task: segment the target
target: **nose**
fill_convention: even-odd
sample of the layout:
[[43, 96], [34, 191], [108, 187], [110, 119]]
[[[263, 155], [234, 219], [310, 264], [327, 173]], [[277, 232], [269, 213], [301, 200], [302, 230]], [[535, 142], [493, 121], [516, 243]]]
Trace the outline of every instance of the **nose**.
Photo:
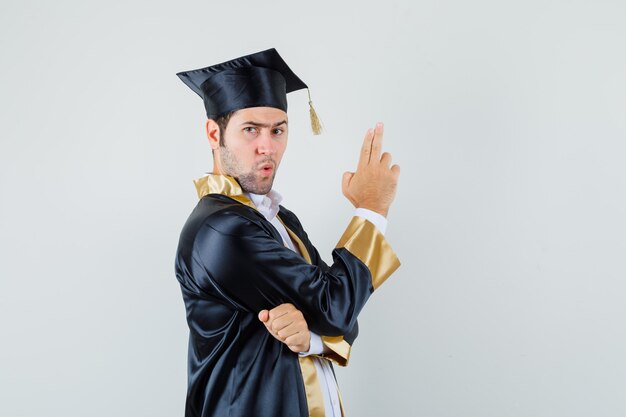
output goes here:
[[269, 129], [262, 129], [262, 130], [258, 137], [258, 153], [264, 155], [273, 155], [275, 152], [275, 145], [271, 133]]

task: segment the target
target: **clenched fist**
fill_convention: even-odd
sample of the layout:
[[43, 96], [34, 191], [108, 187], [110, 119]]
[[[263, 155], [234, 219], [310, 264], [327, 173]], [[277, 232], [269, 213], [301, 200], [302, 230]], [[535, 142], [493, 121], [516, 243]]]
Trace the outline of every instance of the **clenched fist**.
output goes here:
[[270, 310], [262, 310], [258, 316], [259, 320], [264, 323], [268, 331], [278, 340], [286, 344], [290, 350], [297, 353], [309, 351], [310, 345], [310, 333], [306, 322], [302, 314], [296, 307], [291, 304], [282, 304]]
[[347, 172], [343, 174], [342, 191], [344, 195], [355, 207], [369, 209], [386, 217], [390, 206], [395, 196], [400, 170], [398, 165], [391, 165], [391, 155], [386, 152], [381, 154], [383, 134], [384, 127], [382, 123], [378, 123], [374, 129], [369, 129], [365, 136], [356, 172]]

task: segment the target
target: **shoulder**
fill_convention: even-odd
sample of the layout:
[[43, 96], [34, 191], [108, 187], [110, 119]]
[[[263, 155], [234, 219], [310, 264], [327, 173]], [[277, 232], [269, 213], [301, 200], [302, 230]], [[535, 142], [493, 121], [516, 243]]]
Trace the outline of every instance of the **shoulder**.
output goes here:
[[203, 229], [212, 229], [227, 234], [236, 234], [241, 229], [246, 229], [247, 225], [258, 223], [261, 217], [259, 213], [254, 209], [228, 197], [217, 194], [209, 194], [202, 198], [191, 213], [184, 226], [181, 235], [195, 235]]
[[222, 240], [228, 237], [242, 237], [265, 236], [276, 239], [277, 232], [265, 218], [255, 209], [223, 195], [215, 194], [208, 194], [201, 199], [188, 218], [181, 232], [179, 244], [179, 249], [185, 247], [190, 249], [199, 244], [202, 246], [202, 242], [209, 241]]

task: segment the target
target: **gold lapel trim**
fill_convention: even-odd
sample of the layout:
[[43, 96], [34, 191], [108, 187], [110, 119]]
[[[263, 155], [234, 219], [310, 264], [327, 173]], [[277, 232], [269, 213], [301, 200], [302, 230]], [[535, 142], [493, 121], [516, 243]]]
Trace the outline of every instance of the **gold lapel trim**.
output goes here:
[[288, 228], [279, 216], [277, 216], [279, 220], [284, 226], [293, 242], [297, 245], [300, 253], [306, 261], [307, 263], [311, 264], [312, 262], [310, 255], [306, 247], [302, 241], [292, 230]]
[[318, 379], [315, 365], [311, 356], [299, 356], [298, 358], [300, 365], [304, 383], [308, 409], [309, 413], [309, 417], [325, 417], [325, 412], [324, 403], [322, 393]]
[[256, 207], [248, 197], [244, 195], [240, 185], [234, 178], [226, 175], [208, 174], [207, 175], [195, 180], [194, 181], [199, 200], [200, 199], [209, 194], [220, 194], [231, 198], [243, 204], [256, 209]]

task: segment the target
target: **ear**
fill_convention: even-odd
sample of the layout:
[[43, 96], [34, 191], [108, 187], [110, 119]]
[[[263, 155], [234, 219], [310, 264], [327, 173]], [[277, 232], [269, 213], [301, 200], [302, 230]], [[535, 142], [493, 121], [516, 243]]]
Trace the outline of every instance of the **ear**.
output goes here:
[[215, 150], [219, 148], [220, 138], [220, 132], [219, 127], [216, 122], [212, 119], [208, 119], [206, 123], [206, 132], [211, 148], [211, 149]]

